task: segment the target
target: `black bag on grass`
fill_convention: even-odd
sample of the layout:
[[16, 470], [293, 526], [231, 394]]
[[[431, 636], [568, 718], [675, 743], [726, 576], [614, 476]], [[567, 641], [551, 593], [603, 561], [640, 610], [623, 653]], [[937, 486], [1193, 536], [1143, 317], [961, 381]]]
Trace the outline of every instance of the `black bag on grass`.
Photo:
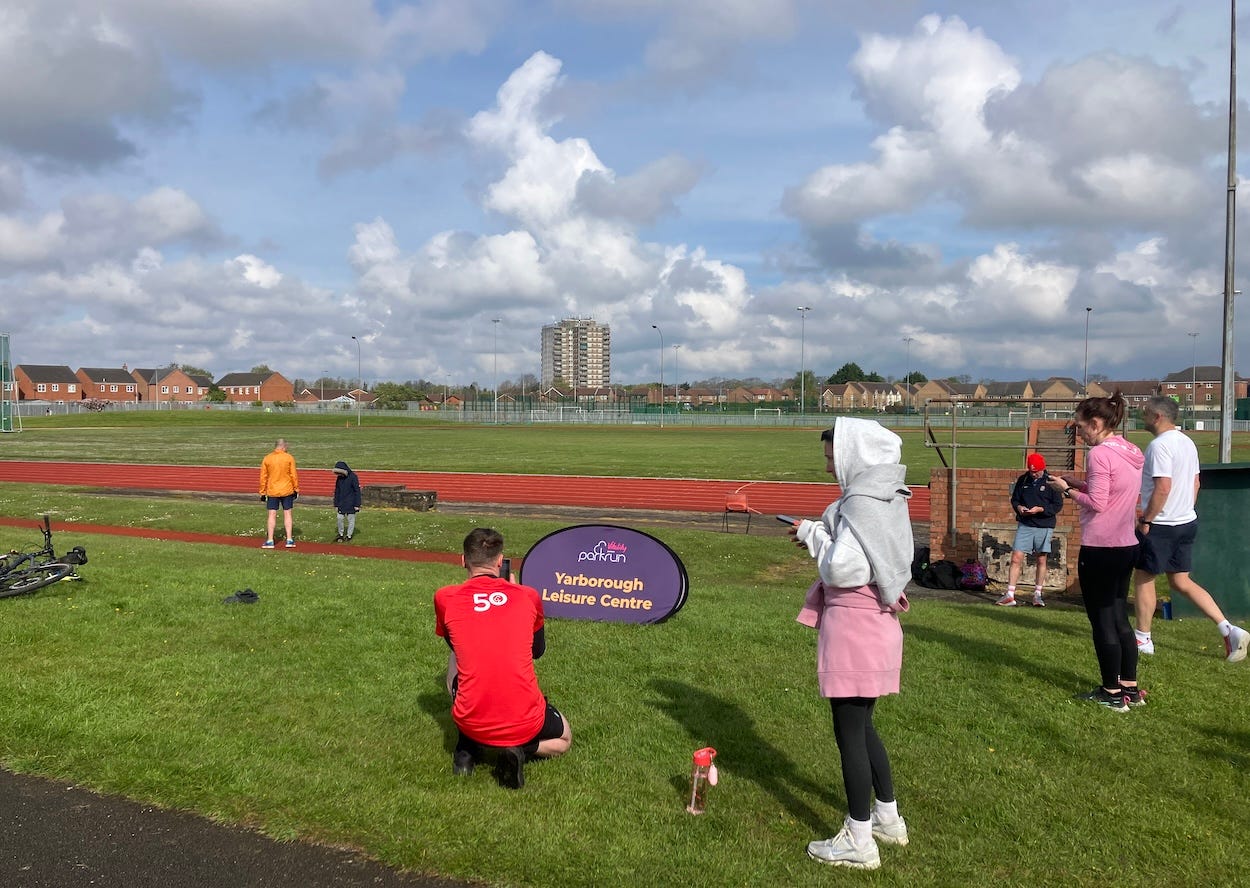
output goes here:
[[957, 590], [961, 588], [962, 575], [959, 567], [955, 562], [947, 560], [940, 560], [930, 563], [923, 572], [920, 585], [930, 588], [938, 589]]

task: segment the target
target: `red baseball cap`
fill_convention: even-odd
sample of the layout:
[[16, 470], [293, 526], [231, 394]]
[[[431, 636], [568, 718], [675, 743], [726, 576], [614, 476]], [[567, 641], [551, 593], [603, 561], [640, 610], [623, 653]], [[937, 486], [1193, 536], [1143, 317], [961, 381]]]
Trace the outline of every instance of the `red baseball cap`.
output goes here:
[[1033, 453], [1028, 455], [1026, 462], [1028, 470], [1033, 471], [1043, 471], [1046, 467], [1046, 463], [1044, 457], [1038, 453]]

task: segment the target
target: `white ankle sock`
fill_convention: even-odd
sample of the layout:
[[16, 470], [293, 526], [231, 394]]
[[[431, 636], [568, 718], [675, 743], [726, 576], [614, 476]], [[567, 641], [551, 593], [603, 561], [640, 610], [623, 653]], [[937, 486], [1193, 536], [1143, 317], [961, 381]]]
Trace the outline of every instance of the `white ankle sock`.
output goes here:
[[893, 800], [888, 802], [877, 800], [874, 806], [874, 812], [878, 821], [890, 823], [899, 820], [897, 800]]
[[1043, 587], [1039, 585], [1034, 587], [1033, 594], [1038, 597], [1042, 596], [1043, 592]]
[[863, 846], [873, 843], [873, 839], [871, 829], [871, 820], [861, 821], [855, 820], [848, 816], [845, 822], [856, 845]]
[[1006, 597], [1014, 597], [1014, 595], [1016, 588], [1013, 584], [1006, 587]]
[[1223, 637], [1228, 637], [1230, 634], [1232, 624], [1226, 619], [1217, 624], [1220, 632]]

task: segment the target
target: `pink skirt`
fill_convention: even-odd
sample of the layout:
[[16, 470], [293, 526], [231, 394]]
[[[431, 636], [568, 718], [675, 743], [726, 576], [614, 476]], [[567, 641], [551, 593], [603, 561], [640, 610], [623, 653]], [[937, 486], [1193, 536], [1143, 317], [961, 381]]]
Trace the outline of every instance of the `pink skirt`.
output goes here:
[[[864, 697], [874, 698], [899, 692], [903, 645], [903, 633], [897, 613], [881, 605], [872, 586], [864, 586], [857, 589], [823, 588], [823, 606], [818, 606], [817, 678], [821, 695], [828, 698]], [[904, 597], [899, 600], [898, 609], [905, 611], [909, 605]]]

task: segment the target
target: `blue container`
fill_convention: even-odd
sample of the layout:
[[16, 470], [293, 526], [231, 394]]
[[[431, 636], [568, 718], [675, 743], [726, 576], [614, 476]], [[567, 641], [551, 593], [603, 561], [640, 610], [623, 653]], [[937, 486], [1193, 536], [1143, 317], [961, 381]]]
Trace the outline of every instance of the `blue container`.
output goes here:
[[1172, 620], [1172, 605], [1169, 599], [1160, 603], [1163, 620]]

